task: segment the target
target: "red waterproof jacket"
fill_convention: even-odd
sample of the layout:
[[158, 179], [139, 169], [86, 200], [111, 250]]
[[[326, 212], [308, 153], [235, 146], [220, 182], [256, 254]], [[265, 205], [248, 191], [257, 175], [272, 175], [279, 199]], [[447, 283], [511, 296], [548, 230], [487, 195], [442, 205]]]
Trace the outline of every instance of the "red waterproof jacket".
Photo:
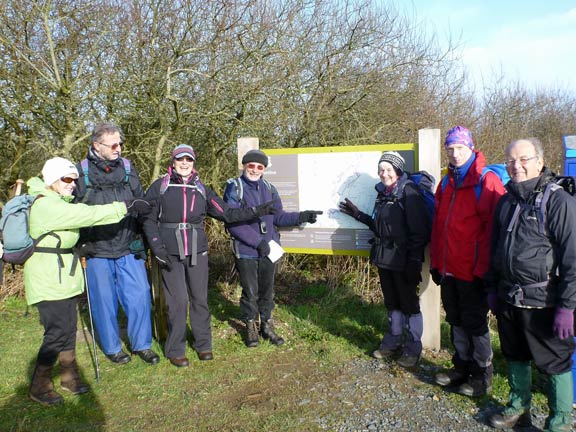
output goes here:
[[[473, 281], [474, 277], [483, 278], [489, 268], [490, 260], [490, 239], [495, 208], [500, 198], [505, 192], [504, 186], [498, 176], [492, 172], [488, 172], [482, 177], [482, 171], [485, 166], [485, 158], [481, 152], [475, 151], [476, 157], [460, 185], [456, 188], [452, 171], [448, 172], [448, 181], [439, 183], [435, 195], [435, 214], [433, 223], [430, 250], [431, 256], [431, 269], [436, 269], [443, 275], [452, 276], [460, 280]], [[482, 178], [482, 184], [478, 197], [476, 186]]]

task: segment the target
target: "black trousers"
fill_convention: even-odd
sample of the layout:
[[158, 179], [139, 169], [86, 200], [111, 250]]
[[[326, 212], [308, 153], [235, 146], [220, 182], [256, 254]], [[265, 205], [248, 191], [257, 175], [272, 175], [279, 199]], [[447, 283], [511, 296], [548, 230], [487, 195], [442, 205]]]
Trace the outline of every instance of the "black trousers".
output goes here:
[[49, 366], [55, 364], [59, 353], [63, 351], [74, 350], [75, 348], [77, 325], [77, 299], [74, 297], [68, 299], [49, 301], [43, 301], [37, 304], [41, 322], [44, 328], [44, 332], [43, 341], [37, 356], [37, 362], [42, 365]]
[[194, 339], [193, 348], [199, 352], [212, 350], [212, 340], [210, 322], [211, 318], [208, 303], [208, 253], [204, 252], [197, 255], [197, 262], [195, 266], [190, 265], [190, 256], [181, 261], [175, 256], [171, 256], [172, 270], [162, 270], [163, 287], [168, 311], [168, 333], [164, 349], [166, 357], [171, 358], [184, 356], [186, 348], [186, 333], [187, 315], [189, 314], [192, 333]]
[[553, 327], [555, 308], [531, 309], [520, 308], [501, 302], [499, 306], [498, 317], [498, 329], [502, 352], [508, 361], [528, 362], [532, 360], [540, 372], [551, 375], [561, 374], [571, 370], [572, 364], [571, 358], [574, 351], [574, 338], [558, 339], [553, 332]]
[[271, 317], [272, 312], [274, 308], [274, 287], [275, 265], [268, 258], [254, 259], [248, 259], [240, 258], [236, 260], [236, 267], [239, 273], [240, 284], [242, 288], [240, 303], [241, 320], [252, 320], [256, 319], [259, 313], [261, 321], [268, 321]]
[[482, 336], [488, 332], [488, 324], [487, 315], [488, 311], [487, 296], [483, 287], [477, 285], [472, 282], [460, 280], [452, 277], [446, 277], [442, 283], [441, 288], [441, 295], [442, 303], [446, 313], [446, 321], [452, 326], [462, 327], [466, 332], [472, 336]]
[[420, 313], [420, 309], [419, 298], [417, 294], [417, 285], [413, 284], [409, 284], [406, 280], [404, 271], [394, 271], [378, 268], [379, 277], [385, 305], [388, 310], [399, 310], [405, 315], [414, 315]]

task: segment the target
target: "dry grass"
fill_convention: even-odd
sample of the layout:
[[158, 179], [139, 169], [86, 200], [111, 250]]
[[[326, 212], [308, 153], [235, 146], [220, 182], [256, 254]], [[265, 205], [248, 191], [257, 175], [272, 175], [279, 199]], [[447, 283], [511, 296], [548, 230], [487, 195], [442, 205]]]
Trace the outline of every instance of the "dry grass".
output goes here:
[[1, 302], [8, 297], [24, 298], [24, 286], [23, 273], [22, 268], [18, 266], [17, 268], [13, 270], [10, 264], [4, 264], [4, 268], [2, 280], [2, 284], [0, 287], [0, 302]]

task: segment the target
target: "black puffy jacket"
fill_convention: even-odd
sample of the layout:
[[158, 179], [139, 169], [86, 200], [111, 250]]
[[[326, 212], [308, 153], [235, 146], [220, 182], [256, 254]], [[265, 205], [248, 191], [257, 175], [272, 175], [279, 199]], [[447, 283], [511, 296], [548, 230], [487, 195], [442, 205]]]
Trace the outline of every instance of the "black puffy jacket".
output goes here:
[[[519, 183], [509, 182], [506, 188], [508, 193], [501, 198], [496, 209], [491, 244], [491, 266], [487, 277], [489, 285], [496, 288], [501, 299], [517, 307], [561, 307], [571, 309], [576, 308], [576, 217], [576, 200], [561, 189], [552, 192], [545, 207], [546, 222], [543, 226], [539, 220], [543, 214], [536, 204], [537, 200], [553, 177], [546, 167], [540, 177]], [[511, 223], [518, 206], [516, 222]]]
[[146, 193], [146, 198], [153, 207], [153, 211], [146, 217], [143, 227], [151, 249], [154, 254], [158, 256], [161, 249], [165, 249], [168, 254], [175, 255], [189, 256], [207, 251], [208, 243], [204, 227], [205, 217], [209, 216], [227, 223], [250, 220], [255, 218], [252, 208], [238, 209], [230, 208], [212, 189], [202, 183], [197, 173], [193, 172], [188, 181], [184, 184], [182, 177], [170, 168], [167, 177], [162, 177], [154, 181]]
[[[130, 164], [130, 172], [126, 181], [127, 174], [124, 163], [121, 158], [111, 161], [101, 159], [90, 149], [87, 156], [88, 164], [88, 186], [80, 163], [76, 165], [80, 174], [74, 194], [76, 198], [75, 201], [91, 205], [106, 204], [116, 201], [124, 201], [136, 198], [142, 198], [144, 194], [137, 171]], [[115, 258], [127, 255], [131, 252], [130, 244], [136, 239], [139, 232], [139, 224], [135, 217], [129, 215], [116, 224], [84, 228], [80, 229], [80, 239], [78, 243], [81, 254], [88, 257]]]
[[378, 193], [372, 216], [361, 213], [359, 220], [370, 228], [375, 234], [372, 244], [370, 255], [370, 262], [379, 267], [395, 271], [403, 271], [408, 260], [423, 261], [425, 248], [430, 239], [431, 220], [423, 198], [414, 183], [407, 178], [407, 174], [405, 172], [399, 179], [395, 188], [387, 194], [383, 183], [378, 183], [375, 187]]

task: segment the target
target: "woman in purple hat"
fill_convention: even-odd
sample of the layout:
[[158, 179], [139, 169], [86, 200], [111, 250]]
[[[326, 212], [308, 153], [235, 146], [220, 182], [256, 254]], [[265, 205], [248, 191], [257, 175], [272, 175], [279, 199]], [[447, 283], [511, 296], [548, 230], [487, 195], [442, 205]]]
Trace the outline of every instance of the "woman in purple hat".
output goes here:
[[213, 359], [212, 342], [207, 294], [208, 288], [208, 243], [204, 227], [206, 215], [227, 223], [254, 219], [274, 211], [272, 203], [266, 203], [259, 206], [243, 209], [232, 209], [210, 188], [203, 184], [194, 166], [196, 158], [193, 148], [185, 144], [179, 144], [172, 152], [167, 174], [153, 182], [146, 194], [146, 198], [153, 206], [153, 210], [144, 223], [144, 230], [153, 254], [160, 265], [164, 292], [168, 308], [168, 334], [164, 349], [165, 355], [175, 367], [188, 367], [190, 361], [185, 357], [186, 343], [186, 321], [189, 314], [194, 343], [193, 347], [197, 352], [200, 360], [209, 360]]

